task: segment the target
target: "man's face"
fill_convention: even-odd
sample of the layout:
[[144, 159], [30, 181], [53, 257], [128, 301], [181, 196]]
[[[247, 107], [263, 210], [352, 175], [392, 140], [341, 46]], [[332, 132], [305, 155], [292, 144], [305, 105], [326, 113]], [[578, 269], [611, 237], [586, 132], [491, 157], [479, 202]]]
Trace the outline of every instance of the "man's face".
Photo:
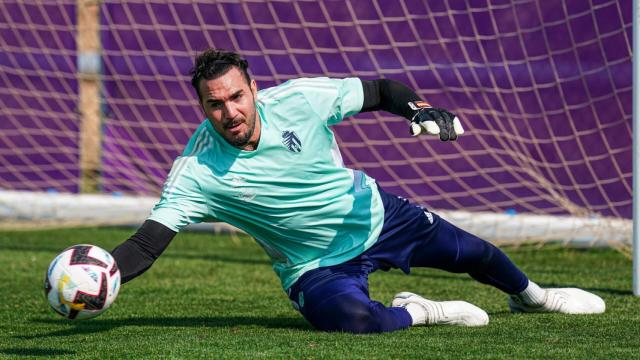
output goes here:
[[201, 79], [199, 86], [201, 97], [200, 101], [205, 114], [215, 129], [227, 142], [236, 147], [247, 150], [255, 150], [260, 136], [260, 126], [256, 114], [256, 93], [257, 89], [255, 81], [251, 79], [251, 85], [247, 83], [241, 71], [237, 67], [233, 67], [224, 74], [211, 80]]

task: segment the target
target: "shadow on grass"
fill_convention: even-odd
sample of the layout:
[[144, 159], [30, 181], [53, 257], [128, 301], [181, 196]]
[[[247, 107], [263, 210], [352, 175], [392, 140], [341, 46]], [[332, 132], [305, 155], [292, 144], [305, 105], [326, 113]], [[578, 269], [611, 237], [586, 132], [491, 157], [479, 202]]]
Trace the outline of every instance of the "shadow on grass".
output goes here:
[[67, 328], [43, 334], [25, 335], [18, 335], [13, 337], [26, 340], [46, 337], [57, 337], [104, 332], [117, 328], [132, 326], [167, 327], [187, 327], [228, 328], [232, 329], [241, 326], [254, 326], [272, 329], [285, 329], [312, 330], [313, 328], [301, 318], [287, 318], [275, 317], [271, 318], [259, 317], [143, 317], [139, 318], [135, 318], [116, 320], [95, 320], [80, 322], [70, 322], [65, 320], [41, 319], [35, 319], [34, 322], [59, 325], [76, 325], [71, 328]]
[[76, 352], [65, 350], [46, 348], [6, 348], [4, 349], [0, 349], [0, 354], [8, 355], [13, 356], [40, 356], [49, 357], [53, 356], [72, 355]]

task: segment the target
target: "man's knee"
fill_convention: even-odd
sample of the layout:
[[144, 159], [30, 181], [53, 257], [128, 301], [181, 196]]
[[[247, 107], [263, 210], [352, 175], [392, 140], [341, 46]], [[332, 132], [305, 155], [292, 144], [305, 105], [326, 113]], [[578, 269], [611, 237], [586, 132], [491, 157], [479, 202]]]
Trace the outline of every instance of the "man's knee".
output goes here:
[[473, 256], [475, 260], [476, 265], [481, 266], [483, 269], [491, 264], [495, 253], [500, 251], [495, 246], [488, 242], [477, 237], [474, 246], [475, 247]]
[[340, 296], [338, 295], [324, 301], [320, 305], [308, 310], [310, 313], [306, 318], [313, 326], [321, 330], [332, 332], [339, 331], [353, 333], [363, 333], [380, 332], [380, 322], [373, 312], [368, 303], [346, 296]]
[[459, 272], [466, 272], [485, 269], [493, 263], [494, 257], [497, 254], [501, 252], [498, 248], [488, 242], [462, 230], [459, 230], [459, 237], [461, 252], [455, 266]]

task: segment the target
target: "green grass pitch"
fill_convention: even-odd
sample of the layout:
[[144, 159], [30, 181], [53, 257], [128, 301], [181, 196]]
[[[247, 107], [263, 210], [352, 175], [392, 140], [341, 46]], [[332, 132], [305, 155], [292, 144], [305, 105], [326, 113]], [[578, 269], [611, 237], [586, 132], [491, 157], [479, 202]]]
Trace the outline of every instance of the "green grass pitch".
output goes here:
[[640, 300], [631, 294], [631, 261], [616, 251], [602, 249], [580, 250], [550, 246], [507, 249], [509, 256], [531, 277], [543, 286], [578, 286], [594, 292], [606, 299], [607, 309], [604, 315], [509, 314], [505, 295], [494, 289], [471, 280], [469, 276], [428, 269], [416, 269], [408, 277], [399, 271], [377, 272], [370, 277], [372, 297], [386, 303], [399, 291], [413, 291], [435, 300], [460, 299], [474, 303], [489, 312], [490, 324], [482, 328], [442, 327], [418, 327], [389, 334], [359, 335], [317, 332], [292, 308], [261, 249], [247, 237], [234, 238], [200, 233], [184, 233], [177, 236], [164, 254], [148, 272], [122, 287], [118, 298], [110, 309], [98, 318], [76, 322], [64, 319], [50, 311], [43, 294], [43, 281], [46, 268], [55, 255], [69, 245], [80, 243], [92, 243], [110, 250], [132, 233], [132, 229], [74, 229], [52, 231], [0, 232], [0, 358], [135, 358], [246, 358], [337, 359], [341, 358], [384, 359], [411, 358], [456, 359], [464, 358], [499, 359], [639, 358], [640, 352]]

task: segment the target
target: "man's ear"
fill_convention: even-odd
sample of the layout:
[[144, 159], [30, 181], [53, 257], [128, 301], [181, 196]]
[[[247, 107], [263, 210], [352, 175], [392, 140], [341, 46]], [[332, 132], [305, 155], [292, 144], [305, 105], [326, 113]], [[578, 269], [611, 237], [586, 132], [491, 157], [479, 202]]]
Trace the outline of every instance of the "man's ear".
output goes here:
[[250, 84], [250, 88], [252, 92], [254, 99], [256, 99], [257, 95], [257, 84], [255, 80], [253, 79], [252, 79]]
[[[206, 114], [204, 107], [204, 104], [202, 100], [202, 97], [199, 90], [198, 91], [197, 89], [196, 94], [198, 98], [198, 101], [203, 112], [204, 113]], [[203, 79], [202, 78], [198, 84], [198, 88], [201, 84]]]

